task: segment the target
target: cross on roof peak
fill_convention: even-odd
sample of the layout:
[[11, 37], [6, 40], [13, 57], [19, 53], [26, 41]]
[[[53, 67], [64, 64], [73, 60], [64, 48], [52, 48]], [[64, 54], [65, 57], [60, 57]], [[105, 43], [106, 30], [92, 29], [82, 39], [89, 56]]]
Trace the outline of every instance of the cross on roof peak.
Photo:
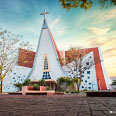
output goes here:
[[45, 19], [45, 15], [49, 13], [44, 10], [44, 12], [39, 15], [44, 15], [44, 21]]

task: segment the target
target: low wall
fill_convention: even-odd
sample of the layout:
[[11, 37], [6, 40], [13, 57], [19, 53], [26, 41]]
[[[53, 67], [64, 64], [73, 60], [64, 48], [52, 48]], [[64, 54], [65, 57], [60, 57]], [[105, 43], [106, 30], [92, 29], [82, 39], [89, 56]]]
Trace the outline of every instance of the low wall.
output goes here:
[[92, 91], [90, 92], [89, 90], [87, 93], [86, 91], [87, 97], [116, 97], [116, 91]]

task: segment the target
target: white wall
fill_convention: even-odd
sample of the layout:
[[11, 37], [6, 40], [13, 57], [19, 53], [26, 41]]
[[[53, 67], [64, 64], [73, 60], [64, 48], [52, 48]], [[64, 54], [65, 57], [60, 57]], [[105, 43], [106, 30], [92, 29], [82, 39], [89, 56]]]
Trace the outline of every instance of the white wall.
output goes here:
[[50, 66], [51, 71], [50, 72], [51, 79], [56, 79], [62, 76], [65, 76], [65, 74], [62, 69], [62, 68], [59, 63], [55, 48], [53, 44], [52, 38], [51, 37], [50, 32], [48, 28], [44, 28], [46, 29], [42, 29], [39, 42], [38, 45], [36, 55], [34, 60], [34, 64], [30, 75], [29, 78], [32, 80], [38, 80], [42, 79], [43, 73], [43, 71], [42, 71], [44, 59], [43, 59], [45, 54], [49, 55], [48, 56], [48, 58]]
[[13, 92], [17, 91], [17, 87], [16, 89], [14, 85], [16, 83], [23, 83], [24, 81], [27, 77], [27, 76], [29, 73], [31, 69], [31, 68], [24, 67], [20, 66], [15, 66], [12, 71], [11, 73], [7, 74], [5, 78], [4, 77], [3, 86], [3, 91], [6, 92]]
[[[92, 90], [98, 90], [96, 76], [95, 65], [94, 65], [92, 66], [91, 66], [89, 70], [88, 69], [83, 73], [84, 77], [82, 77], [83, 82], [82, 83], [80, 87], [80, 90], [85, 90], [83, 89]], [[90, 55], [94, 63], [94, 57], [93, 52], [91, 52], [89, 53], [83, 58], [83, 62], [87, 61], [88, 58], [89, 60]], [[65, 67], [63, 67], [66, 72], [70, 71]], [[68, 75], [73, 77], [73, 75], [69, 73]], [[90, 74], [87, 74], [87, 71], [91, 71], [90, 72]], [[90, 77], [90, 79], [87, 78]], [[87, 82], [84, 81], [87, 80]], [[81, 87], [84, 86], [84, 88]], [[91, 89], [88, 88], [91, 87]], [[92, 84], [89, 84], [90, 83]]]

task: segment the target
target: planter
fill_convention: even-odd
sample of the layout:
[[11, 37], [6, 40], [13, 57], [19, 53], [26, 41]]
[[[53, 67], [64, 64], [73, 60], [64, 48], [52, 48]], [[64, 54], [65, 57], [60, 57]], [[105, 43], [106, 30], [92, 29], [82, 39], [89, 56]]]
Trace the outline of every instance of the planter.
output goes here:
[[40, 91], [45, 91], [46, 89], [46, 87], [44, 86], [40, 86]]

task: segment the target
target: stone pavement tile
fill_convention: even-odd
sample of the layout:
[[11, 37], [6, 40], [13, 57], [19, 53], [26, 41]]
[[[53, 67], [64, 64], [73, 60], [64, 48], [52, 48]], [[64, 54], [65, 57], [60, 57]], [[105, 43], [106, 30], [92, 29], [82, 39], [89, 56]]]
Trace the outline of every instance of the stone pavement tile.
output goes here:
[[12, 113], [10, 112], [0, 112], [0, 116], [12, 116]]
[[77, 113], [68, 112], [64, 115], [62, 116], [77, 116], [79, 114]]
[[110, 111], [111, 110], [103, 110], [104, 113], [108, 115], [111, 114]]
[[75, 113], [80, 111], [80, 107], [73, 107], [69, 109], [69, 112]]
[[90, 109], [88, 108], [82, 108], [81, 107], [80, 112], [90, 112]]
[[101, 111], [92, 111], [92, 115], [95, 116], [104, 116], [105, 114]]
[[[6, 95], [4, 96], [0, 96], [0, 99], [2, 99], [0, 102], [0, 116], [65, 116], [85, 116], [89, 115], [96, 116], [116, 116], [116, 114], [109, 114], [108, 111], [112, 110], [116, 111], [116, 99], [114, 98], [110, 98], [92, 97], [80, 97], [82, 98], [73, 95], [67, 96], [63, 95], [65, 96], [21, 96], [17, 95], [8, 96], [10, 95]], [[92, 115], [91, 113], [92, 111]]]
[[89, 113], [79, 113], [79, 115], [77, 116], [91, 116], [91, 114]]
[[83, 105], [82, 103], [81, 107], [84, 108], [88, 108], [89, 107], [88, 103], [87, 105]]
[[103, 110], [109, 110], [109, 108], [105, 107], [101, 107], [98, 109]]

